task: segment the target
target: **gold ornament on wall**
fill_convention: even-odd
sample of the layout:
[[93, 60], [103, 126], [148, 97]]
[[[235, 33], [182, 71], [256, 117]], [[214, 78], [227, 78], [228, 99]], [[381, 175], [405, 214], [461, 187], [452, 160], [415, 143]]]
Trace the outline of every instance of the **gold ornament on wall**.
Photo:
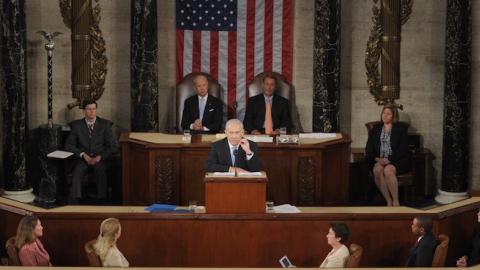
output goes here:
[[83, 108], [85, 100], [99, 100], [105, 89], [104, 87], [107, 70], [107, 62], [105, 41], [102, 35], [102, 32], [99, 26], [101, 18], [101, 10], [99, 0], [95, 0], [95, 5], [92, 9], [92, 0], [59, 0], [59, 4], [64, 24], [71, 30], [72, 46], [72, 97], [76, 99], [75, 102], [68, 104], [68, 108], [71, 109], [77, 106]]
[[[372, 23], [373, 23], [367, 43], [365, 64], [366, 68], [367, 82], [370, 92], [373, 96], [376, 103], [380, 105], [392, 104], [401, 109], [404, 107], [400, 104], [396, 104], [394, 99], [398, 99], [400, 94], [399, 76], [400, 64], [400, 27], [407, 22], [412, 12], [413, 0], [381, 0], [380, 8], [377, 4], [379, 0], [373, 0], [374, 4], [372, 11]], [[379, 64], [381, 58], [382, 69], [380, 74]], [[389, 33], [384, 30], [387, 28]]]

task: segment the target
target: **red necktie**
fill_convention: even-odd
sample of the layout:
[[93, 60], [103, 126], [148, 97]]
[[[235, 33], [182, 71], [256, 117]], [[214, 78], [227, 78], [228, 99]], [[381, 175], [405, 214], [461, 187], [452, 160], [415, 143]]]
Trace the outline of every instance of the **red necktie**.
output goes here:
[[272, 114], [271, 107], [270, 98], [267, 98], [266, 101], [265, 106], [266, 104], [265, 119], [265, 133], [268, 134], [272, 134], [273, 132]]

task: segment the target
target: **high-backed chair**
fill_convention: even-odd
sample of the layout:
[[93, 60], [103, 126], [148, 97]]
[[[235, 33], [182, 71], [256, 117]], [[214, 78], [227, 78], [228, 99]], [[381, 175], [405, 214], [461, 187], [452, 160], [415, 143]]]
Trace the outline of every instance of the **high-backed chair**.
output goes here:
[[349, 248], [350, 255], [347, 260], [345, 267], [348, 268], [355, 268], [359, 267], [360, 262], [363, 254], [363, 249], [361, 246], [352, 243]]
[[21, 264], [18, 255], [18, 251], [15, 245], [15, 237], [12, 237], [8, 239], [6, 243], [6, 249], [8, 256], [8, 265], [11, 266], [21, 266]]
[[[223, 89], [219, 84], [213, 77], [206, 73], [200, 72], [195, 72], [186, 75], [178, 85], [176, 89], [176, 123], [178, 132], [182, 132], [181, 122], [183, 114], [184, 105], [184, 101], [188, 98], [196, 94], [193, 80], [196, 76], [201, 74], [206, 76], [208, 78], [209, 88], [208, 94], [218, 98], [225, 104], [222, 97]], [[226, 112], [225, 107], [223, 112]]]
[[292, 86], [289, 84], [284, 76], [278, 73], [274, 72], [264, 72], [259, 74], [249, 83], [248, 88], [248, 97], [252, 97], [256, 95], [260, 94], [264, 91], [262, 90], [263, 78], [264, 78], [266, 73], [272, 74], [276, 79], [277, 81], [276, 95], [277, 94], [285, 98], [290, 101], [292, 100]]
[[444, 234], [440, 234], [437, 238], [438, 242], [437, 247], [436, 247], [432, 261], [432, 267], [444, 267], [445, 261], [446, 261], [446, 257], [448, 252], [449, 238], [448, 236]]
[[84, 249], [86, 253], [89, 263], [90, 266], [93, 267], [102, 267], [102, 263], [100, 258], [96, 253], [94, 249], [94, 245], [96, 241], [97, 240], [90, 240], [92, 241], [88, 241], [84, 246]]
[[[411, 170], [405, 173], [397, 175], [398, 186], [402, 194], [403, 198], [403, 202], [406, 203], [411, 202], [415, 200], [415, 178], [416, 174], [415, 161], [414, 163], [411, 154]], [[372, 121], [374, 122], [369, 122], [365, 124], [370, 137], [370, 133], [375, 124], [380, 123], [380, 121]], [[408, 128], [409, 124], [405, 122], [401, 122]]]

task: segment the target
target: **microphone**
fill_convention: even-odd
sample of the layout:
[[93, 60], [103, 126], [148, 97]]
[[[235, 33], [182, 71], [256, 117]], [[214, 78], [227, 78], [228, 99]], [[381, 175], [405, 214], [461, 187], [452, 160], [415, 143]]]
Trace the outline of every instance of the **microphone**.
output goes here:
[[237, 176], [237, 168], [236, 170], [237, 165], [236, 165], [237, 163], [238, 149], [234, 149], [233, 152], [233, 154], [235, 158], [235, 160], [233, 165], [235, 173], [235, 176]]

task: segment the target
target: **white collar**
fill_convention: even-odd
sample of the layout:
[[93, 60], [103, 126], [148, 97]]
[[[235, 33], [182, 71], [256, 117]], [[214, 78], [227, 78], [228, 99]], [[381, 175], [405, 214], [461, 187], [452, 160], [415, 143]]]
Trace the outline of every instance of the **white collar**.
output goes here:
[[236, 145], [231, 144], [228, 140], [227, 138], [227, 141], [229, 145], [229, 149], [232, 149], [232, 147], [235, 147], [237, 150], [240, 146], [240, 144]]
[[199, 101], [203, 98], [205, 98], [205, 102], [208, 98], [208, 92], [206, 95], [202, 97], [201, 95], [200, 97], [197, 93], [197, 95]]

